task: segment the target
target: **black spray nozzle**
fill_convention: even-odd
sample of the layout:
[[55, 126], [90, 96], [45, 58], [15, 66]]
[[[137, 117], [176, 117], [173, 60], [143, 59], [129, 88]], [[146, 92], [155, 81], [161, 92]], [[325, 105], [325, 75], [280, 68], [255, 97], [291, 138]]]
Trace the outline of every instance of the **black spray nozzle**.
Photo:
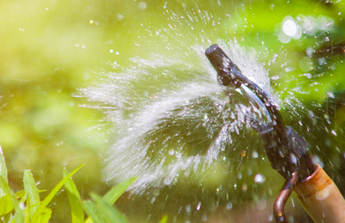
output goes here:
[[312, 161], [311, 157], [308, 151], [309, 144], [295, 131], [290, 127], [285, 127], [283, 119], [277, 106], [270, 94], [245, 76], [242, 73], [218, 45], [214, 44], [207, 49], [205, 53], [207, 57], [217, 72], [218, 83], [227, 86], [233, 84], [237, 87], [243, 87], [243, 85], [248, 88], [258, 97], [267, 111], [270, 119], [270, 123], [263, 124], [254, 119], [250, 120], [252, 128], [259, 132], [264, 144], [264, 148], [273, 168], [279, 172], [286, 180], [286, 181], [274, 204], [274, 215], [277, 222], [287, 222], [284, 212], [284, 206], [294, 187], [301, 180], [305, 179], [313, 173], [316, 168]]
[[292, 172], [298, 170], [301, 180], [310, 175], [314, 169], [314, 166], [309, 156], [308, 149], [308, 143], [296, 132], [290, 127], [286, 127], [277, 105], [272, 96], [265, 90], [260, 87], [255, 83], [244, 76], [236, 65], [224, 52], [218, 45], [214, 44], [209, 47], [205, 52], [207, 57], [217, 72], [218, 79], [221, 84], [227, 86], [233, 84], [237, 87], [247, 88], [257, 96], [262, 103], [261, 104], [268, 113], [270, 122], [265, 124], [263, 124], [253, 119], [250, 120], [251, 125], [260, 135], [264, 142], [264, 147], [273, 168], [277, 170], [284, 178], [289, 178]]
[[206, 49], [205, 54], [209, 60], [210, 62], [217, 72], [218, 76], [217, 74], [218, 83], [225, 86], [228, 86], [233, 84], [235, 87], [240, 87], [241, 83], [237, 81], [233, 73], [235, 71], [240, 73], [241, 72], [237, 67], [231, 60], [217, 44], [213, 44], [215, 45], [212, 45]]
[[287, 145], [287, 141], [285, 133], [285, 125], [276, 103], [274, 101], [272, 96], [265, 90], [261, 88], [255, 83], [242, 74], [240, 70], [217, 44], [214, 44], [206, 49], [205, 54], [214, 68], [217, 72], [217, 77], [219, 84], [226, 86], [233, 84], [237, 87], [239, 87], [243, 84], [253, 92], [261, 101], [268, 113], [273, 124], [273, 128], [277, 134], [277, 140], [282, 144]]

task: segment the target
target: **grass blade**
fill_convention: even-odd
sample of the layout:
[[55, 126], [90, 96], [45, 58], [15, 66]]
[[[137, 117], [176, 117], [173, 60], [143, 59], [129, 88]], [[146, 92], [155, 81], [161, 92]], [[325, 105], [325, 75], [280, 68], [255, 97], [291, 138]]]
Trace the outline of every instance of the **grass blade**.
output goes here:
[[[40, 223], [48, 223], [50, 219], [52, 214], [52, 210], [48, 208], [45, 208], [41, 215]], [[36, 223], [35, 221], [34, 223]]]
[[121, 183], [117, 185], [108, 192], [103, 198], [108, 204], [113, 205], [120, 196], [126, 191], [128, 187], [134, 183], [137, 178], [138, 177], [133, 177], [128, 179], [127, 179], [122, 182]]
[[[4, 179], [7, 184], [8, 182], [8, 173], [6, 165], [5, 160], [1, 146], [0, 147], [0, 176]], [[4, 192], [2, 188], [0, 188], [0, 197], [4, 196], [6, 193]]]
[[[18, 198], [22, 198], [26, 195], [25, 190], [22, 190], [17, 192], [16, 191], [15, 196]], [[38, 190], [38, 193], [46, 192], [48, 190]]]
[[[137, 178], [138, 177], [133, 177], [128, 179], [127, 179], [117, 185], [108, 192], [103, 198], [108, 204], [113, 205], [120, 196], [126, 191], [128, 187], [134, 183]], [[89, 216], [85, 222], [86, 223], [92, 223], [92, 218], [91, 220]]]
[[56, 194], [70, 177], [76, 173], [84, 164], [82, 164], [61, 180], [53, 189], [42, 202], [40, 206], [38, 208], [33, 216], [32, 221], [33, 222], [39, 222], [39, 220], [40, 220], [44, 210], [45, 210], [47, 206], [54, 197]]
[[15, 196], [18, 198], [22, 198], [26, 195], [25, 190], [22, 190], [17, 192], [16, 191]]
[[[72, 223], [80, 223], [84, 222], [84, 211], [82, 205], [81, 198], [76, 186], [72, 179], [71, 178], [66, 181], [65, 186], [67, 190], [67, 193], [71, 209]], [[64, 170], [64, 176], [65, 178], [68, 174], [66, 170]]]
[[24, 215], [22, 210], [19, 205], [19, 203], [15, 195], [4, 178], [1, 175], [0, 178], [0, 188], [2, 188], [4, 193], [7, 194], [9, 194], [12, 201], [13, 207], [14, 205], [15, 213], [15, 218], [14, 223], [20, 223], [24, 222]]
[[26, 207], [24, 210], [25, 218], [25, 223], [30, 223], [30, 218], [31, 220], [30, 215], [31, 207], [30, 202], [27, 202]]
[[161, 218], [160, 223], [167, 223], [168, 217], [168, 215], [166, 214]]
[[95, 200], [96, 206], [97, 208], [104, 218], [110, 223], [128, 223], [128, 221], [124, 215], [119, 211], [107, 202], [101, 197], [93, 193], [92, 192], [91, 197]]
[[108, 223], [105, 220], [102, 216], [102, 215], [97, 208], [95, 204], [91, 201], [86, 201], [82, 203], [83, 207], [85, 211], [89, 217], [85, 222], [89, 222], [104, 223]]
[[31, 207], [30, 214], [31, 218], [38, 208], [40, 206], [34, 205], [37, 204], [40, 202], [39, 193], [34, 179], [30, 170], [25, 170], [24, 173], [23, 181], [24, 185], [24, 189], [27, 196], [27, 202], [29, 202]]

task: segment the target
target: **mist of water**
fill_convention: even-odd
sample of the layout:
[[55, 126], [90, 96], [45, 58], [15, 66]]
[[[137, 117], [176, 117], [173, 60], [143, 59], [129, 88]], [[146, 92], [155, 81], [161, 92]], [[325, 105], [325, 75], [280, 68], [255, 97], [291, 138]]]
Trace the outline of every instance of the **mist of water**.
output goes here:
[[[180, 175], [187, 177], [191, 174], [203, 175], [210, 166], [214, 160], [225, 158], [224, 151], [235, 151], [238, 143], [238, 138], [234, 143], [233, 134], [240, 135], [240, 129], [249, 127], [244, 117], [249, 112], [261, 118], [261, 113], [238, 92], [234, 90], [228, 90], [216, 83], [216, 73], [203, 54], [208, 45], [191, 46], [190, 50], [199, 60], [198, 69], [188, 69], [189, 64], [176, 58], [168, 58], [155, 54], [149, 59], [132, 58], [132, 65], [128, 67], [118, 67], [119, 72], [114, 72], [106, 74], [102, 81], [87, 89], [83, 92], [92, 100], [104, 103], [98, 107], [106, 112], [107, 120], [114, 124], [114, 142], [107, 155], [105, 173], [106, 180], [115, 181], [121, 181], [132, 176], [139, 176], [133, 187], [139, 191], [148, 187], [169, 185], [177, 181]], [[232, 41], [228, 42], [218, 41], [220, 45], [247, 76], [269, 90], [269, 81], [267, 73], [256, 61], [254, 57]]]

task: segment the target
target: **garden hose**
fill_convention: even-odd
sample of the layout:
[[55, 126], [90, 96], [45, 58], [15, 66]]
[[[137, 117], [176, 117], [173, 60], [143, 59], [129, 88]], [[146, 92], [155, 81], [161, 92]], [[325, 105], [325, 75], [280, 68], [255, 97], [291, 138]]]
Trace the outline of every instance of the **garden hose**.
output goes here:
[[[290, 127], [286, 127], [278, 107], [273, 98], [268, 92], [260, 87], [241, 73], [240, 69], [236, 66], [218, 45], [215, 44], [206, 49], [205, 53], [210, 62], [217, 72], [218, 83], [222, 85], [238, 88], [247, 88], [255, 94], [261, 102], [259, 105], [263, 105], [268, 115], [269, 123], [261, 123], [253, 118], [249, 118], [251, 127], [257, 131], [263, 140], [264, 148], [273, 168], [285, 178], [285, 182], [275, 201], [273, 211], [276, 222], [288, 222], [284, 212], [284, 208], [285, 204], [294, 189], [297, 194], [299, 199], [307, 211], [315, 222], [331, 223], [340, 222], [345, 222], [345, 202], [337, 187], [320, 166], [315, 165], [308, 150], [310, 145], [304, 140], [305, 139]], [[252, 94], [244, 91], [251, 100], [253, 100]], [[337, 201], [332, 204], [332, 200]], [[337, 215], [341, 217], [333, 216]]]
[[302, 204], [308, 213], [313, 219], [317, 223], [345, 223], [345, 202], [343, 197], [339, 190], [333, 181], [321, 167], [320, 165], [317, 165], [317, 168], [315, 172], [305, 180], [297, 184], [294, 190], [297, 195], [299, 200]]

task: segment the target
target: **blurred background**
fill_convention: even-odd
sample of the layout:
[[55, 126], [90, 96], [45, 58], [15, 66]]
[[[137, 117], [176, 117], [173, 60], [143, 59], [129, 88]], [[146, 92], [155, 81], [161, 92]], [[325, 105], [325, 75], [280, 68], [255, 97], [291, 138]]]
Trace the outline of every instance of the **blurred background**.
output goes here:
[[[117, 182], [133, 175], [142, 175], [125, 166], [120, 167], [109, 161], [124, 133], [120, 134], [118, 130], [129, 131], [137, 125], [130, 124], [130, 117], [148, 109], [145, 105], [153, 104], [159, 95], [179, 91], [182, 84], [196, 83], [197, 90], [199, 78], [212, 85], [210, 92], [225, 101], [221, 88], [216, 83], [214, 72], [202, 54], [210, 44], [217, 43], [229, 51], [238, 49], [242, 67], [254, 70], [258, 69], [268, 81], [264, 82], [280, 103], [284, 120], [310, 142], [315, 162], [321, 164], [339, 187], [345, 193], [345, 182], [343, 177], [345, 150], [345, 83], [344, 70], [345, 4], [340, 1], [216, 1], [198, 0], [190, 2], [177, 0], [172, 1], [136, 0], [69, 1], [41, 0], [31, 1], [5, 0], [0, 2], [0, 125], [0, 143], [6, 159], [11, 187], [16, 191], [23, 189], [22, 178], [24, 169], [31, 169], [40, 189], [50, 189], [62, 179], [62, 168], [72, 170], [83, 162], [87, 164], [73, 177], [83, 199], [88, 198], [91, 191], [103, 194]], [[157, 222], [164, 214], [168, 214], [170, 222], [228, 222], [230, 218], [235, 222], [270, 222], [272, 201], [283, 183], [279, 175], [272, 170], [262, 150], [261, 142], [256, 133], [240, 124], [237, 134], [232, 135], [233, 142], [221, 147], [226, 151], [213, 161], [183, 178], [174, 172], [172, 183], [142, 179], [138, 187], [145, 188], [136, 193], [129, 193], [120, 199], [117, 205], [133, 222]], [[144, 145], [138, 145], [138, 154], [142, 150], [147, 158], [145, 165], [156, 165], [155, 161], [173, 154], [178, 159], [176, 150], [169, 150], [173, 145], [182, 149], [181, 138], [173, 138], [170, 146], [161, 148], [166, 135], [181, 134], [180, 126], [187, 126], [195, 137], [188, 138], [188, 148], [178, 152], [188, 157], [206, 153], [223, 125], [222, 117], [204, 118], [207, 112], [213, 113], [215, 98], [200, 94], [200, 98], [194, 97], [191, 103], [186, 104], [194, 119], [172, 112], [173, 116], [161, 117], [165, 124], [181, 121], [181, 125], [165, 131], [161, 126], [142, 133], [146, 137], [134, 139]], [[60, 192], [50, 206], [53, 210], [52, 222], [70, 222], [67, 196]], [[307, 217], [295, 198], [289, 204], [290, 222], [308, 222]], [[206, 123], [210, 128], [202, 132], [197, 124], [191, 126], [193, 119], [197, 123]], [[236, 106], [227, 110], [225, 105], [222, 109], [224, 116], [230, 115], [227, 111], [236, 111]], [[240, 95], [232, 94], [239, 102], [244, 103]], [[170, 111], [177, 111], [185, 105], [179, 104]], [[208, 141], [196, 140], [197, 136], [208, 138]], [[142, 177], [149, 170], [143, 168]], [[145, 142], [153, 145], [147, 149]], [[199, 85], [207, 91], [206, 85]], [[120, 109], [121, 117], [116, 116]]]

